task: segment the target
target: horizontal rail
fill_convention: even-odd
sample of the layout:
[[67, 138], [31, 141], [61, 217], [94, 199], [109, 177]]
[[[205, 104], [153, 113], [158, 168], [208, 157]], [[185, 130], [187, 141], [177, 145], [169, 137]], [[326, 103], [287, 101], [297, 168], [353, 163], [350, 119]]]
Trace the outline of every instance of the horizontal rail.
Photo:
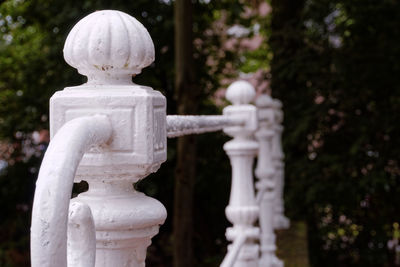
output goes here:
[[167, 115], [167, 137], [170, 138], [193, 134], [199, 134], [207, 132], [212, 132], [221, 130], [225, 127], [230, 126], [240, 126], [245, 124], [245, 120], [236, 118], [228, 117], [224, 115], [202, 115], [198, 116], [190, 115]]

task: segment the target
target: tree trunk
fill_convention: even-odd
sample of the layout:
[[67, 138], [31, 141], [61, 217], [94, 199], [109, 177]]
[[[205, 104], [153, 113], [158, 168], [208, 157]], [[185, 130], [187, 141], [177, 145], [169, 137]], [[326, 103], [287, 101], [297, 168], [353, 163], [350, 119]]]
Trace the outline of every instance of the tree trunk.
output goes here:
[[[186, 136], [178, 139], [177, 146], [177, 160], [175, 172], [174, 204], [173, 221], [173, 234], [174, 238], [173, 247], [173, 267], [186, 267], [193, 266], [193, 204], [194, 188], [196, 168], [196, 141], [194, 136]], [[191, 0], [176, 0], [174, 4], [175, 28], [175, 96], [177, 103], [177, 110], [178, 114], [193, 114], [197, 113], [198, 105], [198, 86], [196, 86], [195, 71], [193, 61], [192, 20], [192, 5]]]
[[[301, 18], [305, 3], [305, 0], [272, 0], [271, 3], [272, 10], [271, 32], [271, 36], [269, 40], [269, 44], [274, 55], [271, 64], [271, 72], [272, 76], [271, 83], [272, 92], [275, 97], [283, 101], [285, 100], [285, 93], [288, 91], [295, 90], [299, 88], [295, 70], [291, 71], [294, 67], [293, 58], [296, 58], [296, 54], [300, 52], [303, 45], [302, 20]], [[291, 73], [288, 75], [283, 76], [282, 73]]]

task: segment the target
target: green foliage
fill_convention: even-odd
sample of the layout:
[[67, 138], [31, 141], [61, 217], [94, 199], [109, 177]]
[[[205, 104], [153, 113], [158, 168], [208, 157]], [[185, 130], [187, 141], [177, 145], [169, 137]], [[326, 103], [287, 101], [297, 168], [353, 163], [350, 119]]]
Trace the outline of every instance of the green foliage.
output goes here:
[[[241, 17], [246, 5], [240, 1], [225, 0], [221, 1], [195, 1], [193, 30], [195, 39], [202, 40], [202, 44], [195, 47], [194, 56], [203, 98], [217, 90], [227, 64], [246, 72], [252, 72], [260, 68], [268, 69], [271, 61], [272, 89], [273, 95], [283, 101], [285, 114], [286, 191], [287, 209], [291, 218], [306, 220], [308, 225], [310, 256], [312, 265], [345, 266], [388, 266], [393, 262], [394, 252], [387, 247], [388, 241], [399, 242], [400, 211], [396, 204], [400, 200], [399, 131], [398, 122], [400, 102], [400, 46], [399, 17], [400, 5], [394, 0], [297, 0], [273, 0], [273, 18]], [[173, 94], [173, 13], [172, 2], [155, 0], [115, 1], [5, 0], [0, 5], [0, 139], [14, 147], [11, 157], [2, 154], [1, 159], [11, 160], [6, 171], [0, 174], [0, 202], [4, 211], [0, 220], [0, 266], [28, 266], [28, 241], [31, 201], [41, 150], [33, 156], [27, 157], [23, 149], [32, 131], [48, 128], [48, 99], [57, 90], [84, 82], [83, 78], [63, 61], [62, 52], [64, 41], [71, 27], [86, 14], [98, 9], [119, 9], [135, 16], [148, 28], [156, 47], [156, 62], [135, 79], [136, 83], [148, 85], [163, 92], [168, 97], [168, 113], [175, 113]], [[226, 246], [224, 231], [227, 224], [223, 211], [228, 200], [229, 188], [229, 162], [221, 148], [226, 140], [224, 136], [209, 134], [199, 137], [198, 178], [196, 182], [195, 209], [195, 252], [198, 266], [217, 266], [225, 252]], [[258, 49], [238, 55], [231, 51], [221, 51], [221, 40], [213, 23], [223, 19], [226, 25], [241, 24], [248, 28], [258, 21], [263, 36], [272, 36]], [[175, 158], [174, 141], [169, 142], [168, 161], [158, 173], [136, 185], [143, 191], [164, 203], [172, 216], [173, 166]], [[166, 266], [171, 260], [171, 222], [169, 218], [149, 251], [149, 264], [153, 266]], [[201, 114], [213, 114], [221, 112], [208, 100], [201, 103]], [[208, 56], [217, 60], [213, 66], [207, 63]], [[208, 223], [207, 218], [213, 218], [213, 224]]]
[[292, 217], [307, 219], [309, 225], [310, 255], [313, 265], [346, 266], [350, 265], [375, 266], [392, 265], [393, 252], [388, 250], [387, 244], [393, 237], [392, 224], [400, 220], [398, 207], [399, 195], [399, 133], [398, 121], [400, 94], [399, 80], [400, 50], [397, 44], [400, 40], [399, 28], [400, 22], [396, 15], [400, 10], [399, 2], [392, 1], [338, 1], [312, 0], [308, 1], [298, 1], [295, 7], [288, 1], [275, 1], [271, 40], [274, 56], [272, 64], [272, 92], [284, 102], [285, 120], [285, 146], [287, 169], [287, 205]]
[[[48, 100], [53, 93], [66, 87], [80, 84], [86, 81], [76, 71], [64, 62], [62, 52], [65, 39], [72, 26], [84, 16], [96, 10], [107, 9], [116, 9], [131, 14], [144, 24], [155, 42], [156, 62], [133, 79], [135, 83], [148, 85], [162, 92], [168, 98], [168, 113], [174, 115], [176, 107], [173, 97], [174, 55], [173, 10], [171, 1], [147, 0], [128, 1], [117, 0], [111, 1], [103, 0], [71, 1], [49, 0], [5, 0], [0, 5], [0, 145], [4, 143], [18, 148], [11, 156], [1, 155], [0, 159], [13, 162], [0, 177], [1, 192], [0, 200], [4, 210], [0, 223], [0, 266], [29, 266], [29, 238], [30, 216], [34, 186], [42, 150], [37, 151], [37, 156], [27, 156], [23, 149], [32, 132], [48, 128]], [[196, 261], [199, 266], [216, 266], [225, 253], [226, 245], [224, 235], [227, 222], [223, 211], [228, 200], [229, 184], [229, 162], [221, 149], [226, 137], [217, 135], [208, 135], [199, 138], [199, 171], [195, 200], [196, 206], [195, 244], [196, 248]], [[157, 173], [136, 185], [140, 190], [160, 200], [167, 208], [170, 215], [153, 242], [153, 247], [149, 249], [148, 264], [152, 266], [170, 266], [171, 258], [172, 226], [173, 173], [175, 157], [174, 141], [169, 141], [168, 160]], [[199, 1], [194, 3], [194, 38], [204, 39], [205, 30], [212, 27], [212, 21], [235, 1], [214, 1], [210, 3]], [[209, 68], [206, 64], [207, 53], [197, 48], [195, 62], [198, 74], [200, 88], [207, 88], [202, 94], [202, 99], [219, 87], [218, 80], [209, 74]], [[203, 114], [215, 114], [220, 112], [206, 100], [201, 106]], [[243, 9], [243, 4], [235, 3], [231, 18]], [[218, 38], [208, 38], [207, 43], [215, 47], [219, 47]], [[212, 217], [218, 218], [217, 224], [210, 225], [207, 219]], [[74, 193], [84, 190], [85, 185], [77, 185]], [[209, 188], [218, 188], [218, 194], [209, 194]], [[40, 145], [27, 145], [37, 150]], [[215, 174], [214, 170], [222, 170]]]
[[[0, 205], [3, 207], [0, 216], [0, 241], [0, 266], [10, 267], [19, 266], [29, 266], [29, 234], [30, 210], [33, 194], [35, 179], [37, 175], [38, 169], [34, 167], [40, 163], [41, 157], [33, 156], [28, 159], [20, 161], [10, 164], [0, 177]], [[16, 155], [21, 153], [17, 150]]]

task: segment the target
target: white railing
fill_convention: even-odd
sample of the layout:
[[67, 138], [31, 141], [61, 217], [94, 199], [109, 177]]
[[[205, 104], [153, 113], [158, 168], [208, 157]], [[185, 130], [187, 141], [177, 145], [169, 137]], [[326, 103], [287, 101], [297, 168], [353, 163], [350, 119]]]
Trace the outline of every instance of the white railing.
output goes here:
[[[166, 99], [162, 94], [148, 87], [133, 84], [130, 78], [154, 61], [154, 45], [146, 29], [134, 18], [122, 12], [109, 10], [92, 13], [77, 23], [68, 36], [64, 49], [66, 62], [88, 77], [88, 83], [74, 87], [69, 87], [56, 93], [50, 100], [50, 129], [52, 138], [41, 167], [36, 188], [32, 218], [31, 239], [32, 267], [77, 267], [144, 266], [147, 249], [167, 215], [164, 206], [158, 201], [134, 190], [132, 184], [155, 172], [166, 159], [167, 139], [177, 136], [222, 130], [233, 138], [223, 146], [232, 164], [232, 184], [230, 200], [226, 210], [226, 216], [233, 226], [227, 229], [226, 236], [231, 243], [221, 267], [284, 266], [276, 256], [274, 225], [283, 219], [276, 220], [277, 213], [283, 216], [283, 201], [276, 198], [282, 196], [281, 189], [276, 190], [275, 184], [283, 186], [283, 164], [283, 155], [280, 142], [282, 113], [278, 102], [265, 95], [258, 98], [255, 106], [250, 104], [255, 96], [255, 89], [248, 83], [243, 81], [235, 82], [228, 88], [226, 97], [233, 104], [224, 108], [223, 115], [209, 116], [188, 116], [166, 115]], [[88, 181], [89, 190], [70, 200], [73, 181]], [[257, 173], [257, 199], [253, 182], [253, 160], [258, 153]], [[259, 227], [255, 224], [259, 218]]]

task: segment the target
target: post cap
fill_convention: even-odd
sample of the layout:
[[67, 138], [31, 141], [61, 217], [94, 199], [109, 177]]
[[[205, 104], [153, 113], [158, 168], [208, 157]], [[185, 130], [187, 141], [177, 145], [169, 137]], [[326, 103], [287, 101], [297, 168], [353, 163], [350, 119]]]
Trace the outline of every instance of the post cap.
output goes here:
[[90, 14], [79, 21], [71, 30], [66, 40], [64, 48], [64, 57], [67, 63], [78, 70], [79, 73], [88, 77], [88, 84], [132, 84], [131, 80], [132, 76], [140, 73], [142, 69], [150, 65], [154, 60], [154, 44], [146, 28], [137, 20], [133, 17], [123, 12], [114, 10], [102, 10]]
[[256, 106], [260, 108], [266, 108], [273, 107], [274, 105], [274, 101], [270, 96], [266, 94], [263, 94], [258, 97], [257, 98], [255, 102]]
[[273, 107], [277, 109], [282, 109], [282, 102], [278, 99], [273, 99]]
[[227, 88], [226, 97], [227, 99], [235, 105], [240, 105], [249, 104], [254, 98], [256, 94], [254, 87], [248, 82], [246, 81], [237, 81], [233, 83]]

